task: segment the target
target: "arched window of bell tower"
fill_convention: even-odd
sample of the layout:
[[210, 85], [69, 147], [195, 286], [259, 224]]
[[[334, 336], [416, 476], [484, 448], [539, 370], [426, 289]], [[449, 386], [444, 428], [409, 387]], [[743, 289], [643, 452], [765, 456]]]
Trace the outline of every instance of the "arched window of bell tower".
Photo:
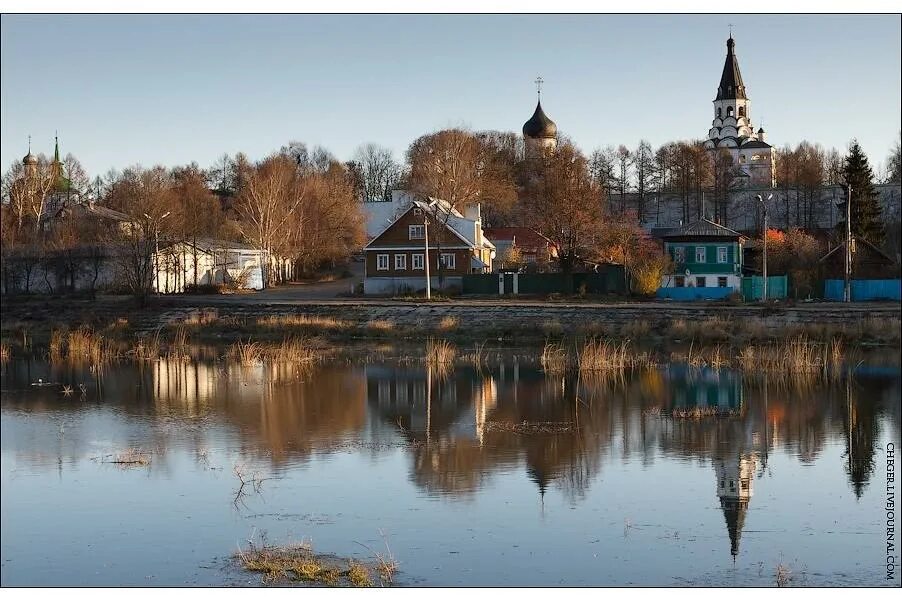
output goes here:
[[730, 106], [728, 107], [727, 108], [727, 116], [729, 117], [733, 115], [733, 108], [734, 107]]
[[722, 116], [722, 110], [719, 106], [717, 109], [717, 118], [721, 118]]
[[745, 108], [741, 106], [740, 106], [738, 110], [738, 113], [739, 117], [744, 117], [745, 115]]

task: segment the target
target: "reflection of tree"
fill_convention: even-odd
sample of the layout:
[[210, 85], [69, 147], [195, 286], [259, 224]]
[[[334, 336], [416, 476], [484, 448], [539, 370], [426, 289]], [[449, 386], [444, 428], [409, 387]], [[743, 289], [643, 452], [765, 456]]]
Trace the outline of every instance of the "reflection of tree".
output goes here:
[[860, 390], [854, 390], [855, 385], [850, 378], [845, 378], [845, 408], [842, 412], [842, 420], [844, 428], [845, 458], [844, 467], [856, 497], [860, 498], [875, 468], [874, 456], [879, 435], [877, 415], [877, 396], [870, 393], [855, 393]]

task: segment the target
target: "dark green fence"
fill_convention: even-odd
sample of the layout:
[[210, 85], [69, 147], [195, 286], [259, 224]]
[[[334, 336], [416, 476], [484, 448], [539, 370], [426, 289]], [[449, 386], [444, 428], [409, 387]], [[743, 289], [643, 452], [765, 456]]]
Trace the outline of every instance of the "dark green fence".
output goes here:
[[476, 274], [463, 276], [462, 291], [463, 295], [497, 295], [501, 294], [522, 295], [546, 295], [554, 293], [567, 294], [576, 294], [581, 293], [592, 294], [623, 293], [625, 289], [623, 267], [618, 265], [612, 265], [603, 268], [598, 272], [565, 274], [561, 273], [541, 273], [535, 274], [511, 273]]

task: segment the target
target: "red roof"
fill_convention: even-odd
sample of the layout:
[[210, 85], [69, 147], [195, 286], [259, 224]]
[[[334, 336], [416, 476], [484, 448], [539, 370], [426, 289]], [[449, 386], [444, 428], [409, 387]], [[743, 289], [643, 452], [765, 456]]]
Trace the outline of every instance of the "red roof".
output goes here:
[[484, 237], [493, 242], [514, 242], [519, 248], [526, 249], [536, 249], [554, 245], [553, 243], [546, 237], [532, 229], [525, 227], [493, 227], [483, 229]]

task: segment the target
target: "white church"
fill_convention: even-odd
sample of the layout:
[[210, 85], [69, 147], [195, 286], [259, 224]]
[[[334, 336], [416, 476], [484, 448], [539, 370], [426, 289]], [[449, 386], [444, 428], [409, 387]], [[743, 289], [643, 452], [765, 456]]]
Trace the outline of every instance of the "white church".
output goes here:
[[750, 187], [774, 187], [776, 178], [774, 148], [765, 142], [765, 132], [762, 126], [755, 132], [750, 113], [750, 103], [741, 74], [735, 50], [735, 42], [731, 35], [727, 41], [727, 54], [716, 96], [713, 101], [714, 118], [704, 147], [713, 152], [723, 149], [729, 152], [738, 171], [739, 177], [745, 180], [744, 185]]

